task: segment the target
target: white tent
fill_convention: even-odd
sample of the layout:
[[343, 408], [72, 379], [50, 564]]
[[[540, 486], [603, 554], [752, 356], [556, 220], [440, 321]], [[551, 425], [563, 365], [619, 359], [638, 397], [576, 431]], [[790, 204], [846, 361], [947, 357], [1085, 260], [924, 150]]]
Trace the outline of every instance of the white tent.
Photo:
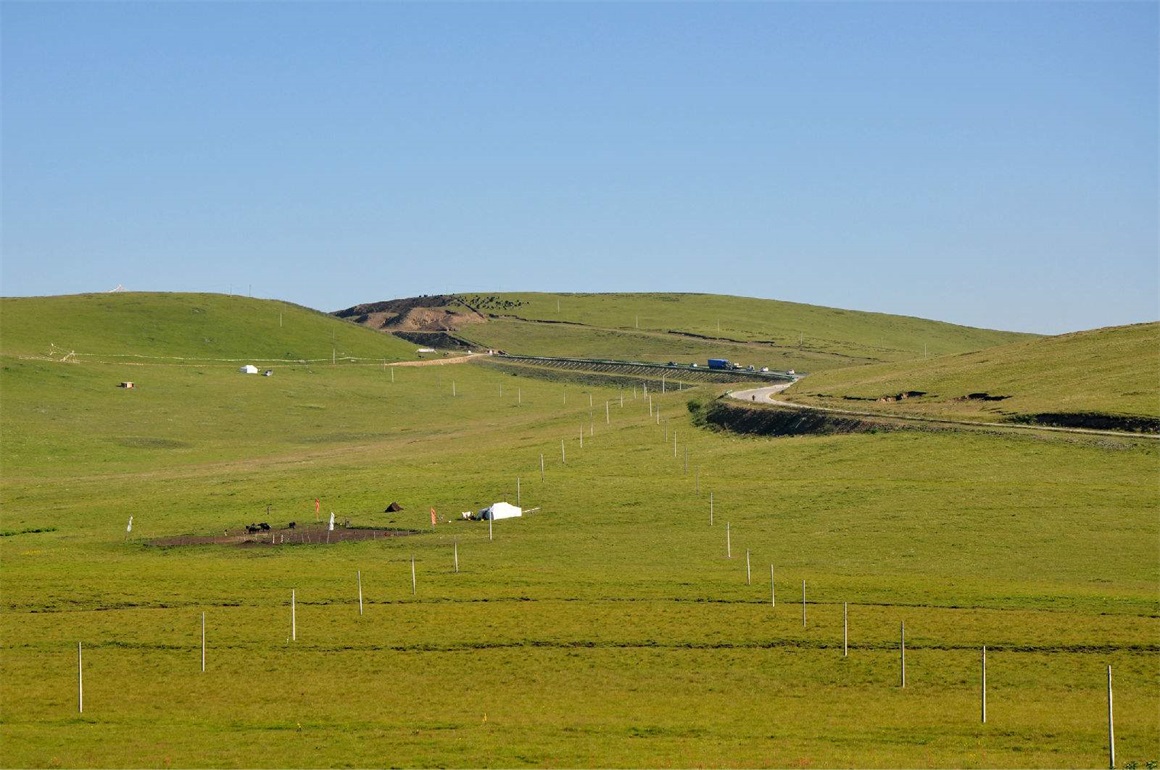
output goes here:
[[245, 365], [239, 369], [239, 372], [249, 374], [258, 374], [259, 371], [257, 367], [253, 365]]
[[506, 502], [498, 502], [480, 511], [480, 518], [484, 520], [497, 520], [522, 516], [522, 509]]

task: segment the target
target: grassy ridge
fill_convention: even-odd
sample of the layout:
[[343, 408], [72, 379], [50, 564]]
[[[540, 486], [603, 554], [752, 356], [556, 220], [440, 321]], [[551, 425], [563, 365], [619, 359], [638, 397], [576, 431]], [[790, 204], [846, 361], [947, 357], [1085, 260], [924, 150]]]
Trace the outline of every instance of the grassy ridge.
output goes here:
[[[1160, 758], [1158, 538], [1160, 448], [1144, 442], [917, 432], [786, 439], [741, 438], [693, 428], [684, 393], [652, 394], [661, 420], [631, 390], [550, 382], [473, 365], [395, 369], [348, 364], [279, 366], [273, 378], [242, 377], [226, 362], [181, 366], [145, 361], [134, 368], [137, 392], [106, 387], [124, 364], [5, 359], [0, 449], [2, 513], [0, 619], [0, 764], [7, 766], [759, 766], [1072, 767], [1105, 763], [1105, 665], [1115, 669], [1119, 761]], [[413, 529], [416, 536], [337, 545], [159, 548], [147, 540], [185, 533], [215, 533], [255, 521], [315, 523], [314, 501], [359, 525]], [[515, 502], [517, 477], [523, 505], [542, 509], [520, 520], [485, 523], [441, 523], [431, 531], [428, 510], [447, 518], [502, 498]], [[978, 724], [978, 652], [989, 645], [989, 721]], [[85, 642], [85, 714], [76, 714], [76, 642]], [[907, 625], [908, 685], [898, 688], [897, 635]], [[849, 602], [851, 655], [841, 657], [841, 603]], [[200, 673], [200, 614], [207, 612], [208, 668]], [[290, 642], [289, 594], [296, 590], [298, 640]], [[808, 583], [808, 624], [801, 623], [801, 581]], [[366, 608], [359, 615], [355, 572], [361, 572]], [[770, 604], [770, 564], [776, 569], [777, 606]], [[393, 499], [406, 510], [383, 513]]]
[[[468, 303], [485, 312], [536, 321], [563, 321], [594, 328], [662, 332], [676, 331], [741, 342], [765, 342], [787, 349], [877, 361], [903, 360], [928, 354], [941, 355], [989, 347], [1035, 336], [1024, 334], [973, 328], [904, 316], [844, 310], [773, 300], [703, 294], [625, 294], [471, 293], [461, 295]], [[488, 324], [470, 331], [476, 336], [488, 333]]]
[[36, 355], [60, 358], [72, 352], [83, 358], [146, 358], [261, 362], [265, 361], [330, 360], [332, 356], [384, 360], [414, 359], [414, 345], [334, 320], [331, 316], [289, 303], [215, 294], [192, 294], [131, 292], [48, 297], [0, 299], [0, 352], [9, 355]]
[[831, 353], [723, 340], [715, 341], [667, 333], [539, 323], [510, 319], [499, 319], [464, 330], [463, 336], [480, 341], [482, 345], [514, 354], [568, 357], [592, 357], [662, 363], [672, 360], [684, 363], [696, 362], [703, 367], [709, 358], [723, 357], [736, 362], [779, 370], [793, 369], [811, 371], [869, 363], [872, 359], [858, 359]]
[[[1160, 322], [1088, 331], [1016, 343], [974, 352], [900, 364], [885, 364], [841, 371], [826, 371], [804, 379], [785, 394], [790, 400], [821, 405], [848, 405], [853, 398], [860, 408], [984, 419], [1050, 412], [1099, 413], [1114, 415], [1160, 417]], [[926, 396], [881, 404], [875, 400], [909, 391], [923, 391]], [[971, 393], [985, 393], [1000, 400], [970, 399]]]

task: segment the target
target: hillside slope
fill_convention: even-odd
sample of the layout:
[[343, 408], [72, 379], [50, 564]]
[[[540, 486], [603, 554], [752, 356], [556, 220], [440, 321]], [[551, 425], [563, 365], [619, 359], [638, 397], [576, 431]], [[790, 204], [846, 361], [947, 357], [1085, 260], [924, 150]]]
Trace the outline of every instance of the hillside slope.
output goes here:
[[353, 327], [323, 313], [285, 302], [215, 294], [130, 292], [119, 293], [0, 299], [0, 354], [31, 356], [117, 359], [125, 357], [166, 359], [274, 361], [329, 360], [333, 357], [398, 360], [414, 358], [414, 346], [401, 340]]
[[952, 356], [818, 373], [804, 379], [784, 394], [787, 399], [798, 403], [874, 410], [886, 413], [949, 416], [983, 420], [1005, 419], [1055, 425], [1085, 425], [1099, 428], [1100, 417], [1137, 418], [1150, 425], [1160, 421], [1160, 322], [1093, 330], [1016, 343]]
[[971, 328], [910, 317], [836, 309], [772, 300], [704, 294], [625, 294], [468, 293], [366, 304], [340, 311], [336, 315], [385, 331], [411, 330], [439, 332], [451, 329], [472, 344], [521, 354], [621, 358], [654, 361], [724, 357], [760, 366], [813, 371], [860, 364], [963, 352], [1035, 337], [1024, 334]]

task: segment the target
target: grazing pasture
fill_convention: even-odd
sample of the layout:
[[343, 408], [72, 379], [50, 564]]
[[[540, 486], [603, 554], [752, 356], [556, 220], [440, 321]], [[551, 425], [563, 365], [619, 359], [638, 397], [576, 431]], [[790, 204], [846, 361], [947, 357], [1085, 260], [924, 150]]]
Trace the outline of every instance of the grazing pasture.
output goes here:
[[[1154, 426], [1160, 419], [1160, 322], [1080, 332], [1013, 343], [957, 355], [821, 372], [802, 380], [784, 396], [805, 404], [877, 410], [885, 414], [900, 413], [955, 417], [959, 419], [994, 420], [1042, 413], [1104, 415], [1111, 417], [1144, 419]], [[898, 400], [899, 393], [914, 393], [912, 397]]]
[[[349, 362], [280, 365], [271, 378], [240, 375], [232, 362], [134, 365], [135, 390], [122, 390], [124, 360], [48, 361], [4, 354], [0, 633], [0, 764], [37, 767], [638, 766], [1094, 767], [1107, 765], [1106, 667], [1114, 672], [1117, 764], [1160, 758], [1158, 448], [1149, 440], [919, 431], [785, 439], [745, 438], [693, 428], [683, 392], [635, 398], [630, 389], [534, 379], [474, 364], [393, 369]], [[412, 531], [405, 537], [309, 544], [161, 546], [156, 539], [219, 534], [258, 521], [318, 531], [332, 512], [353, 526]], [[459, 513], [518, 496], [526, 516], [494, 523], [458, 521]], [[980, 719], [980, 654], [988, 648], [987, 722]], [[906, 687], [900, 687], [899, 629], [906, 622]], [[78, 710], [78, 642], [83, 653], [83, 711]], [[843, 656], [843, 602], [849, 606], [848, 656]], [[205, 672], [201, 671], [201, 613], [206, 617]]]
[[[845, 365], [871, 360], [890, 361], [922, 357], [926, 353], [937, 355], [963, 352], [1031, 338], [1035, 335], [968, 327], [913, 317], [839, 309], [774, 300], [691, 293], [526, 293], [466, 294], [458, 295], [483, 312], [510, 319], [578, 325], [593, 330], [674, 333], [717, 342], [764, 343], [790, 352], [798, 351], [814, 358], [816, 369]], [[492, 325], [472, 326], [471, 335], [489, 335]], [[554, 354], [542, 349], [530, 352], [541, 355]]]

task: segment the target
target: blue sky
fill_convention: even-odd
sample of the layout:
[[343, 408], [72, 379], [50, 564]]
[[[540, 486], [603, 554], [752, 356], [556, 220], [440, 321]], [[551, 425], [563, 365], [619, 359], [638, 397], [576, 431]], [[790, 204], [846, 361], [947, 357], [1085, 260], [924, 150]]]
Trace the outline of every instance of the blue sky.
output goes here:
[[1159, 5], [1153, 2], [18, 2], [3, 0], [0, 7], [3, 296], [61, 294], [113, 289], [250, 293], [328, 310], [391, 297], [458, 291], [704, 291], [912, 315], [978, 326], [1053, 333], [1160, 318], [1158, 157]]

